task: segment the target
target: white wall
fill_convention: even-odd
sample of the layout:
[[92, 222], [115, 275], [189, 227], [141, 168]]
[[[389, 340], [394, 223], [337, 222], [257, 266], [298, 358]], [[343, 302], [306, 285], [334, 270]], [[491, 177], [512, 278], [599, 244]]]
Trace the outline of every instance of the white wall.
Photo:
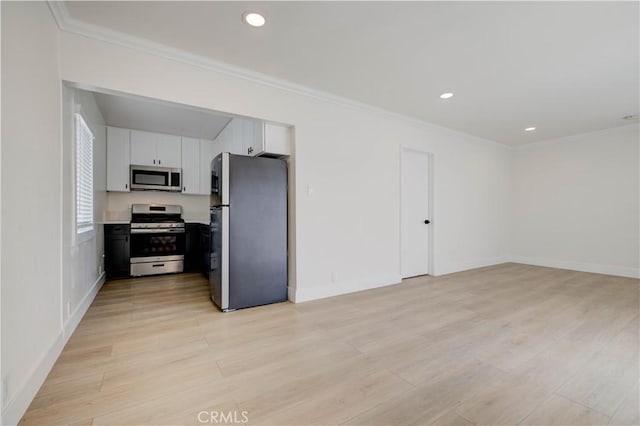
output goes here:
[[62, 171], [61, 164], [61, 91], [58, 64], [59, 41], [57, 27], [45, 2], [2, 2], [2, 91], [1, 95], [2, 109], [2, 222], [1, 297], [2, 379], [6, 384], [2, 405], [3, 423], [11, 424], [17, 421], [44, 379], [62, 347], [61, 276]]
[[[60, 79], [68, 81], [294, 125], [296, 134], [293, 185], [292, 247], [296, 267], [291, 294], [298, 301], [399, 282], [400, 278], [400, 231], [399, 227], [400, 145], [406, 145], [434, 153], [434, 195], [435, 275], [503, 261], [507, 242], [505, 222], [508, 206], [509, 151], [501, 145], [449, 130], [360, 107], [327, 100], [221, 72], [68, 33], [58, 33], [45, 3], [2, 3], [2, 109], [12, 114], [3, 124], [2, 131], [2, 374], [8, 385], [4, 403], [4, 423], [15, 423], [25, 410], [58, 355], [77, 316], [66, 316], [66, 303], [80, 314], [93, 291], [100, 253], [98, 239], [87, 249], [76, 244], [77, 253], [88, 253], [85, 273], [75, 267], [84, 261], [80, 256], [63, 257], [64, 248], [75, 249], [70, 236], [72, 215], [69, 210], [70, 178], [62, 172], [70, 151], [60, 122], [66, 122], [61, 106], [73, 97], [66, 93], [63, 100]], [[109, 194], [106, 198], [107, 210], [119, 211], [143, 194]], [[92, 100], [82, 100], [83, 108], [93, 109]], [[102, 125], [99, 116], [92, 113], [95, 126]]]
[[[169, 58], [132, 48], [124, 38], [119, 45], [56, 30], [46, 3], [2, 3], [2, 109], [5, 114], [2, 129], [1, 176], [2, 187], [1, 250], [2, 379], [8, 384], [3, 396], [3, 422], [10, 424], [19, 420], [62, 347], [75, 317], [66, 317], [64, 304], [80, 308], [94, 289], [100, 253], [99, 235], [88, 249], [76, 247], [80, 253], [89, 253], [86, 277], [76, 266], [84, 260], [62, 256], [63, 248], [72, 248], [69, 175], [62, 173], [69, 154], [68, 140], [63, 138], [61, 121], [67, 123], [60, 105], [76, 98], [68, 93], [62, 98], [60, 79], [91, 86], [295, 125], [295, 172], [290, 183], [293, 188], [292, 247], [296, 268], [291, 295], [299, 301], [394, 283], [400, 281], [400, 147], [404, 145], [434, 153], [434, 274], [442, 274], [503, 261], [511, 238], [511, 251], [518, 259], [546, 259], [634, 272], [638, 267], [638, 127], [632, 126], [526, 147], [512, 152], [503, 146], [471, 136], [389, 114], [261, 81], [260, 77], [242, 78], [194, 58]], [[172, 202], [174, 194], [122, 194], [96, 195], [111, 213], [120, 214], [135, 200]], [[189, 202], [189, 212], [208, 207], [206, 196]], [[91, 121], [99, 128], [103, 123], [94, 110]], [[102, 170], [97, 170], [96, 184], [102, 188]], [[82, 100], [84, 108], [94, 109], [91, 99]]]
[[507, 233], [509, 155], [507, 148], [472, 136], [386, 114], [321, 99], [183, 62], [65, 32], [61, 34], [62, 47], [61, 70], [63, 79], [93, 87], [114, 90], [236, 114], [293, 124], [296, 135], [295, 211], [296, 301], [398, 282], [400, 278], [399, 225], [400, 145], [407, 145], [434, 153], [434, 193], [435, 273], [439, 274], [503, 261], [506, 249]]
[[106, 208], [106, 128], [104, 119], [93, 96], [90, 92], [63, 87], [63, 149], [62, 158], [63, 180], [63, 199], [62, 270], [63, 276], [62, 285], [62, 318], [65, 335], [70, 334], [79, 322], [104, 280], [104, 266], [103, 262], [104, 246], [104, 236], [103, 227], [96, 222], [93, 232], [77, 237], [75, 226], [75, 143], [74, 112], [80, 112], [90, 128], [95, 138], [93, 146], [94, 170], [94, 221], [100, 221]]
[[639, 207], [640, 185], [640, 143], [639, 126], [635, 124], [526, 146], [512, 151], [510, 247], [513, 261], [525, 263], [633, 277], [639, 277], [640, 247]]
[[[0, 426], [4, 425], [3, 418], [3, 411], [5, 398], [3, 393], [5, 393], [2, 379], [4, 376], [2, 373], [2, 347], [1, 330], [0, 331]], [[4, 136], [2, 132], [2, 120], [0, 120], [0, 190], [2, 186], [2, 155], [1, 142]], [[0, 259], [2, 259], [2, 198], [0, 195]], [[0, 291], [0, 328], [1, 328], [2, 310], [2, 292]], [[2, 288], [2, 263], [0, 260], [0, 289]], [[2, 105], [4, 101], [0, 102], [0, 118], [2, 115]], [[0, 5], [0, 23], [2, 16], [2, 8]], [[2, 60], [2, 55], [0, 55], [0, 71], [2, 68], [1, 64]], [[0, 94], [2, 91], [0, 88]], [[0, 38], [1, 40], [1, 33]]]
[[[1, 330], [0, 331], [0, 426], [4, 425], [3, 418], [3, 411], [5, 398], [3, 393], [5, 393], [2, 379], [4, 376], [2, 373], [2, 345]], [[2, 186], [2, 155], [1, 142], [4, 137], [4, 133], [2, 131], [2, 120], [0, 120], [0, 190]], [[0, 259], [2, 259], [2, 198], [0, 195]], [[2, 309], [2, 263], [0, 260], [0, 329], [1, 329]], [[2, 117], [2, 105], [4, 101], [0, 102], [0, 117]], [[2, 9], [0, 5], [0, 27], [1, 29]], [[0, 55], [0, 70], [2, 69], [1, 65], [2, 59], [2, 55]], [[1, 42], [1, 33], [0, 35], [0, 44]], [[0, 94], [2, 91], [0, 87]]]

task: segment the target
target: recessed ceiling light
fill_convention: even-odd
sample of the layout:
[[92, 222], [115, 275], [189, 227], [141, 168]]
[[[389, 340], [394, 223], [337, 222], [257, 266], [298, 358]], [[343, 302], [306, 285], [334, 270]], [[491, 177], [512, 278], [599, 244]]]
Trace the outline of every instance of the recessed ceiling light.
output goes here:
[[445, 92], [447, 93], [442, 93], [440, 96], [441, 99], [448, 99], [452, 97], [453, 95], [453, 93], [449, 92]]
[[528, 132], [536, 130], [536, 127], [528, 127], [524, 129], [524, 130]]
[[255, 27], [260, 27], [266, 24], [266, 18], [261, 14], [256, 12], [245, 12], [243, 15], [243, 21], [249, 25]]

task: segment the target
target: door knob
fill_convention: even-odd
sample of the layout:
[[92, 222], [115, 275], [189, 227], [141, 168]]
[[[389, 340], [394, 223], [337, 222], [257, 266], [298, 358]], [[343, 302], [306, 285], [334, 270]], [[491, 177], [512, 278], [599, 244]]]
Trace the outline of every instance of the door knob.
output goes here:
[[430, 224], [430, 219], [429, 221], [428, 219], [423, 222], [426, 224]]

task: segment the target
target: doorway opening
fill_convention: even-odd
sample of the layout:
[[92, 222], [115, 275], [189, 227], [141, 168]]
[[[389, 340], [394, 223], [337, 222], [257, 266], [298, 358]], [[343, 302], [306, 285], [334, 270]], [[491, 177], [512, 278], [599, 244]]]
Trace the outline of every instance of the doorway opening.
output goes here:
[[433, 274], [433, 238], [434, 234], [433, 201], [433, 154], [425, 151], [401, 146], [400, 158], [401, 182], [400, 220], [400, 269], [402, 278]]
[[[278, 158], [286, 162], [287, 196], [286, 216], [287, 266], [287, 284], [290, 301], [295, 293], [296, 279], [295, 248], [295, 129], [293, 125], [159, 99], [63, 80], [62, 87], [64, 95], [63, 123], [70, 122], [68, 115], [77, 110], [88, 112], [100, 143], [96, 145], [94, 155], [94, 192], [100, 203], [95, 203], [94, 216], [99, 231], [94, 245], [81, 250], [83, 256], [97, 259], [97, 265], [70, 259], [63, 259], [63, 268], [66, 275], [84, 276], [73, 271], [85, 263], [99, 275], [105, 276], [105, 236], [103, 224], [129, 224], [132, 216], [132, 206], [136, 204], [176, 205], [181, 207], [181, 218], [185, 223], [185, 241], [183, 251], [183, 272], [201, 272], [206, 279], [211, 268], [210, 237], [211, 232], [210, 213], [212, 177], [210, 167], [212, 160], [223, 151], [242, 157], [257, 157]], [[131, 190], [132, 165], [155, 168], [163, 167], [180, 170], [180, 184], [173, 189]], [[112, 278], [125, 278], [130, 276], [130, 253], [122, 257], [121, 274]], [[73, 180], [65, 177], [65, 195], [71, 200], [70, 186]], [[64, 137], [65, 143], [69, 138], [71, 126], [65, 124]], [[68, 213], [65, 217], [65, 231], [71, 222]], [[65, 290], [63, 300], [69, 299], [71, 290]]]

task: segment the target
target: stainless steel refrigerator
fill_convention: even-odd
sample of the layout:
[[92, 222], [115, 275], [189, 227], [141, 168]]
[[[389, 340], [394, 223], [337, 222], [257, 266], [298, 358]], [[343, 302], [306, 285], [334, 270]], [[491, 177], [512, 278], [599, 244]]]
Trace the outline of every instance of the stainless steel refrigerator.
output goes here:
[[287, 165], [284, 160], [260, 157], [251, 157], [222, 153], [212, 161], [211, 198], [210, 267], [209, 278], [211, 299], [223, 312], [249, 307], [287, 301]]

